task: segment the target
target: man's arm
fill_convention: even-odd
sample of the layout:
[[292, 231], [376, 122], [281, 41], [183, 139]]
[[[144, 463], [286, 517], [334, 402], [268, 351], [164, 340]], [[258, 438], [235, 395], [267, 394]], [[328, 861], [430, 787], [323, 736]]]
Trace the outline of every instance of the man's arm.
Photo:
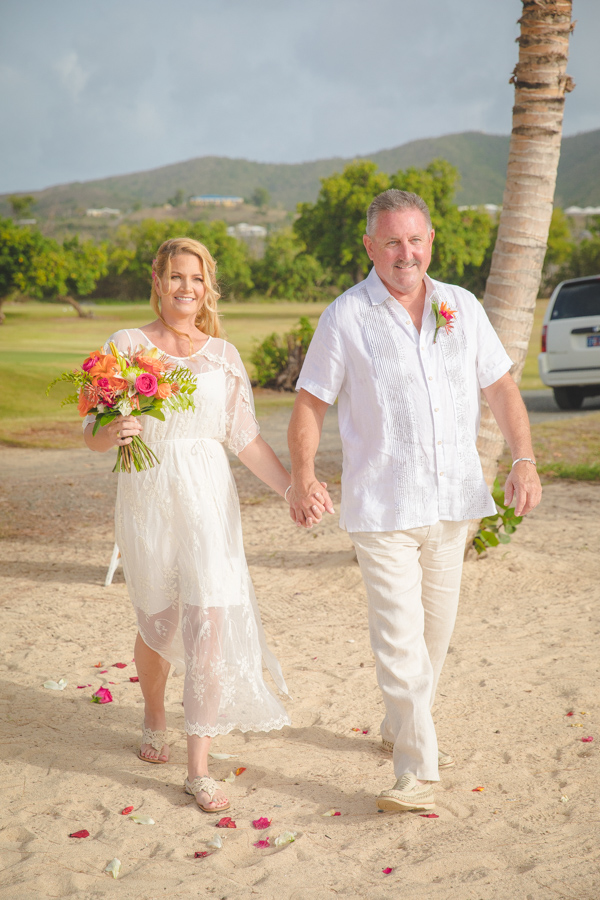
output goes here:
[[321, 520], [323, 512], [333, 513], [334, 509], [325, 485], [317, 480], [314, 471], [314, 462], [321, 435], [323, 423], [328, 404], [302, 388], [297, 395], [288, 430], [288, 444], [290, 452], [292, 475], [292, 487], [288, 495], [291, 517], [299, 525], [310, 527]]
[[[483, 389], [483, 393], [501, 430], [510, 448], [513, 460], [524, 458], [534, 459], [528, 415], [518, 387], [508, 372], [494, 383]], [[505, 485], [505, 502], [508, 506], [514, 501], [516, 515], [524, 515], [537, 506], [541, 499], [542, 489], [535, 466], [525, 460], [515, 464], [508, 476]]]

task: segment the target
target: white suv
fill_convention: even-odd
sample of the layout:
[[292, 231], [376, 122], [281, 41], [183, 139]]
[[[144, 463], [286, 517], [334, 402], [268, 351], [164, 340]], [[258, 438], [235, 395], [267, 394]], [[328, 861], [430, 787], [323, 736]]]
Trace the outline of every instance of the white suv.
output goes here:
[[537, 358], [541, 380], [553, 389], [556, 402], [561, 409], [580, 409], [585, 397], [600, 395], [600, 275], [564, 281], [556, 287], [551, 297], [543, 320], [541, 352]]

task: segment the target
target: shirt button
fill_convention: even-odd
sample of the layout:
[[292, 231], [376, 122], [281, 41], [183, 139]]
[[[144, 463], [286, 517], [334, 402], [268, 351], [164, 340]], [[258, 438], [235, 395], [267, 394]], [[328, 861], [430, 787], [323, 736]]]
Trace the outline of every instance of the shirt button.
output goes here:
[[435, 408], [434, 411], [437, 412], [439, 411], [439, 408]]
[[410, 320], [406, 320], [406, 324], [409, 325], [410, 325]]
[[439, 446], [440, 445], [442, 444], [442, 441], [439, 441], [437, 442]]
[[430, 376], [429, 375], [428, 380], [432, 381], [430, 380], [433, 380], [433, 378], [434, 377]]
[[444, 472], [441, 472], [439, 473], [441, 477], [442, 476], [444, 475]]

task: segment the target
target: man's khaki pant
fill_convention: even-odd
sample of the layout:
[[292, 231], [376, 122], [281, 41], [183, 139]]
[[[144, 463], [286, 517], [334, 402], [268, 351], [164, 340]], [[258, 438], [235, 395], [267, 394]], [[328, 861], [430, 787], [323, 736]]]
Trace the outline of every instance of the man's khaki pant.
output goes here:
[[394, 743], [394, 769], [397, 779], [409, 771], [421, 780], [438, 781], [437, 739], [431, 712], [437, 685], [456, 619], [468, 522], [440, 521], [434, 525], [396, 532], [355, 532], [350, 535], [355, 547], [369, 602], [369, 625], [371, 644], [375, 658], [378, 683], [383, 695], [386, 713], [381, 726], [382, 737]]

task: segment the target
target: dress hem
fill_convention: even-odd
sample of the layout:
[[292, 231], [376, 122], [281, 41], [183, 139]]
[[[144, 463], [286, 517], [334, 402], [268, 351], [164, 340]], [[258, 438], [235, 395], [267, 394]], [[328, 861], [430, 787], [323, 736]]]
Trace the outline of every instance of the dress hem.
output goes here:
[[268, 732], [274, 730], [280, 730], [284, 727], [291, 725], [291, 719], [287, 716], [281, 716], [279, 718], [263, 724], [234, 723], [226, 725], [207, 727], [192, 725], [186, 722], [184, 727], [186, 734], [201, 737], [212, 737], [221, 736], [227, 734], [233, 730], [238, 730], [244, 733], [251, 731], [256, 732]]

